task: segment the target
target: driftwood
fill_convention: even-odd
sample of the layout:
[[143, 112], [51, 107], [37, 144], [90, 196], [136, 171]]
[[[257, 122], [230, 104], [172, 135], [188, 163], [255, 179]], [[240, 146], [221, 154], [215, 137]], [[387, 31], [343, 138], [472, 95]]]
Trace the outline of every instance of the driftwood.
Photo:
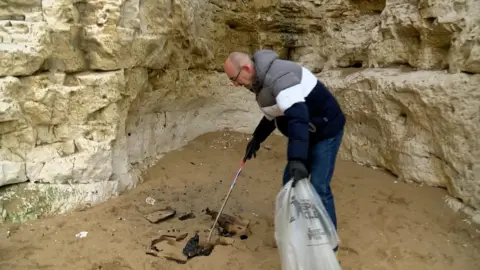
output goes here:
[[159, 237], [152, 240], [151, 246], [155, 245], [155, 244], [163, 241], [167, 241], [172, 243], [174, 242], [173, 240], [174, 238], [176, 242], [184, 240], [188, 235], [188, 233], [184, 233], [182, 234], [175, 235], [169, 234], [164, 234]]
[[195, 215], [191, 212], [187, 214], [185, 214], [183, 215], [178, 218], [178, 219], [183, 221], [184, 220], [191, 219], [195, 218]]
[[[224, 236], [243, 235], [249, 235], [249, 220], [243, 219], [226, 214], [222, 213], [218, 220], [218, 226], [224, 230], [220, 230], [220, 235]], [[217, 211], [213, 211], [207, 208], [205, 213], [211, 216], [214, 221], [219, 213]]]
[[224, 237], [220, 236], [217, 240], [215, 244], [226, 245], [233, 245], [235, 241], [235, 239], [227, 237]]
[[177, 236], [171, 235], [162, 235], [158, 238], [152, 240], [150, 247], [150, 250], [146, 252], [149, 256], [150, 255], [157, 257], [163, 257], [169, 260], [177, 261], [176, 262], [184, 265], [188, 259], [182, 252], [175, 242], [185, 239], [188, 234], [186, 233]]
[[176, 214], [176, 211], [172, 208], [168, 206], [165, 208], [148, 214], [144, 217], [152, 223], [158, 223], [162, 221], [166, 220], [172, 217]]
[[176, 262], [181, 264], [185, 264], [191, 258], [199, 256], [209, 256], [216, 245], [232, 245], [236, 240], [228, 237], [219, 237], [214, 244], [204, 244], [200, 243], [199, 235], [197, 233], [187, 241], [183, 249], [180, 247], [178, 242], [184, 240], [189, 233], [183, 233], [185, 234], [175, 235], [165, 234], [152, 240], [150, 245], [150, 249], [145, 253], [157, 257], [162, 257]]
[[174, 246], [167, 242], [161, 242], [154, 245], [154, 248], [147, 252], [147, 254], [158, 257], [162, 257], [176, 262], [181, 264], [185, 264], [187, 262], [188, 258], [180, 251], [178, 247]]

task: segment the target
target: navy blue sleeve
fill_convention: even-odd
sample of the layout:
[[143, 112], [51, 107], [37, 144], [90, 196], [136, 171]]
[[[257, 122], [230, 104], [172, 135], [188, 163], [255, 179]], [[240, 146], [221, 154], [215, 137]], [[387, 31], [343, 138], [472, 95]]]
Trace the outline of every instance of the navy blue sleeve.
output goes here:
[[305, 102], [299, 102], [294, 104], [286, 110], [284, 111], [288, 124], [288, 140], [287, 156], [289, 161], [294, 160], [299, 160], [305, 162], [307, 162], [309, 154], [309, 116], [308, 109]]
[[269, 120], [264, 116], [259, 123], [256, 128], [253, 134], [253, 136], [257, 139], [259, 143], [261, 143], [267, 139], [271, 133], [275, 130], [276, 126], [275, 125], [274, 120]]
[[288, 127], [288, 139], [289, 137], [287, 156], [289, 161], [294, 160], [299, 160], [305, 162], [308, 160], [309, 146], [309, 112], [305, 101], [304, 94], [305, 90], [301, 80], [294, 72], [289, 72], [276, 79], [273, 86], [274, 90], [274, 95], [278, 106], [286, 118]]

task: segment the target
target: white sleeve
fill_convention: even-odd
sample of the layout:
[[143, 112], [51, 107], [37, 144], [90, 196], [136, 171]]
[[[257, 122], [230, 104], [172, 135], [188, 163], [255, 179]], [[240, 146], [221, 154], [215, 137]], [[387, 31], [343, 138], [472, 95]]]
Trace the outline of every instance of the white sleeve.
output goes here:
[[296, 103], [301, 102], [305, 102], [304, 94], [304, 90], [302, 84], [298, 84], [282, 90], [279, 93], [276, 98], [276, 101], [282, 112], [283, 112], [289, 108]]

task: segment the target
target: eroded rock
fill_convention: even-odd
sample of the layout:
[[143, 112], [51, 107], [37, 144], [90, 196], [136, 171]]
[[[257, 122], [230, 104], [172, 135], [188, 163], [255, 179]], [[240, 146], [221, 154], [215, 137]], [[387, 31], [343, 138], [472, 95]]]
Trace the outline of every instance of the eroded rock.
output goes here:
[[7, 76], [30, 75], [39, 70], [51, 52], [50, 35], [48, 27], [45, 22], [33, 22], [10, 20], [0, 20], [0, 76]]
[[370, 165], [386, 168], [403, 179], [433, 185], [447, 187], [450, 192], [468, 204], [479, 208], [480, 176], [477, 166], [479, 143], [475, 138], [480, 131], [478, 115], [480, 108], [480, 75], [456, 74], [449, 74], [444, 71], [410, 71], [394, 68], [346, 72], [340, 69], [323, 72], [320, 76], [325, 83], [334, 90], [346, 113], [349, 123], [341, 154], [343, 158]]

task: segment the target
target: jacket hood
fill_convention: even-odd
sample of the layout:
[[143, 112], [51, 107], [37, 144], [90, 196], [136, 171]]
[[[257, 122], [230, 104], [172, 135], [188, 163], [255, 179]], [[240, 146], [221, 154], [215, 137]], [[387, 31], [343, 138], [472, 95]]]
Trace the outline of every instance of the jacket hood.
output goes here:
[[268, 71], [274, 60], [278, 59], [278, 55], [275, 51], [269, 50], [259, 50], [254, 53], [252, 59], [254, 62], [256, 77], [255, 81], [253, 84], [253, 90], [254, 90], [256, 94], [258, 91], [262, 89], [265, 78], [266, 75]]

